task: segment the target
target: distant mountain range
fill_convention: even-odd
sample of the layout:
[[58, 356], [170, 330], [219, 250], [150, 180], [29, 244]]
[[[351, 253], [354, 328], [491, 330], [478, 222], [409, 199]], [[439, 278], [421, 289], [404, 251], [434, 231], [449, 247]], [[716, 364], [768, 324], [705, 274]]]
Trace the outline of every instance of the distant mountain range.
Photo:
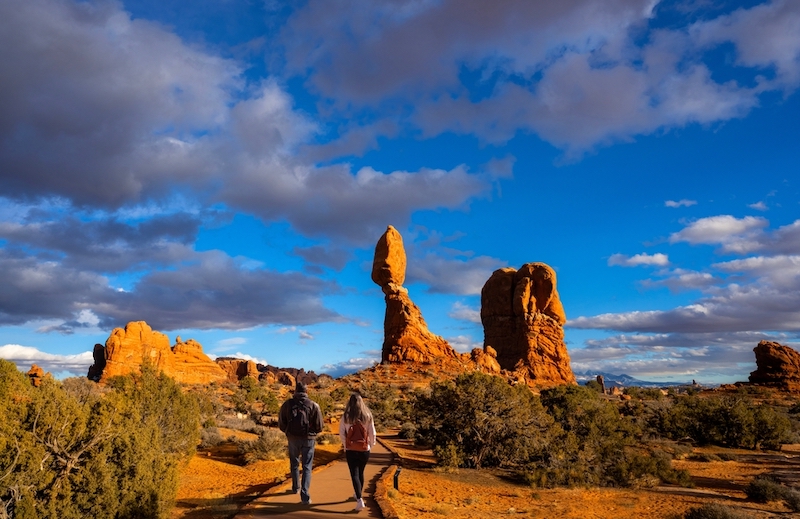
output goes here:
[[592, 371], [587, 371], [582, 373], [576, 371], [574, 374], [578, 383], [582, 385], [589, 380], [595, 380], [598, 374], [603, 376], [606, 387], [618, 386], [619, 387], [657, 387], [680, 386], [692, 385], [691, 381], [689, 382], [663, 382], [645, 381], [637, 379], [626, 374], [620, 374], [620, 375], [602, 372]]

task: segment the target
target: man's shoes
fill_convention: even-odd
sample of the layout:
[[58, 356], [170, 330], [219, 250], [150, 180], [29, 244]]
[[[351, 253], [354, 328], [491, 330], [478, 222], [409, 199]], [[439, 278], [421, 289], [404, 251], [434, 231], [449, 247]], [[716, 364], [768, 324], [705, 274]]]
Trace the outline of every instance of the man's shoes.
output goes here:
[[292, 489], [292, 494], [298, 494], [300, 491], [299, 487], [298, 489]]
[[303, 501], [302, 504], [305, 505], [309, 505], [313, 502], [309, 499], [308, 501]]
[[361, 499], [357, 499], [357, 501], [355, 509], [357, 511], [361, 511], [364, 507], [365, 506], [364, 503], [363, 498], [359, 498]]

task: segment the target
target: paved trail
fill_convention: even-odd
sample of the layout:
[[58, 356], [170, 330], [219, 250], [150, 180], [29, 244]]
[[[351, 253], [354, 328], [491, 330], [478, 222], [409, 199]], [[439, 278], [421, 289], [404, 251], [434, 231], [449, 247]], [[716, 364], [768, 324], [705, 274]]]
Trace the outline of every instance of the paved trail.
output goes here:
[[346, 461], [342, 458], [317, 471], [313, 472], [310, 490], [311, 505], [303, 505], [298, 494], [291, 493], [291, 480], [273, 488], [247, 505], [236, 515], [234, 519], [253, 519], [270, 516], [278, 516], [299, 519], [319, 519], [339, 517], [343, 514], [355, 516], [359, 518], [382, 518], [381, 510], [372, 498], [377, 480], [392, 462], [392, 455], [378, 442], [373, 448], [365, 472], [366, 483], [364, 493], [366, 506], [362, 511], [356, 512], [352, 486]]

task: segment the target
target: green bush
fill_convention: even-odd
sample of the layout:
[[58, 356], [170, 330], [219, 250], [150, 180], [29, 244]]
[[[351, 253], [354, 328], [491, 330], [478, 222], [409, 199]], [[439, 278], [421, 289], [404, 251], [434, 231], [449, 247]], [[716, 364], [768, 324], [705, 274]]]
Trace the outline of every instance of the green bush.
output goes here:
[[777, 449], [786, 441], [791, 431], [791, 424], [788, 418], [768, 405], [755, 405], [744, 397], [734, 396], [700, 398], [692, 396], [678, 398], [674, 405], [658, 408], [651, 417], [650, 425], [655, 432], [672, 439], [678, 440], [688, 437], [701, 446], [712, 444], [734, 448], [763, 449]]
[[66, 389], [56, 380], [45, 379], [40, 387], [34, 389], [12, 363], [0, 359], [0, 515], [20, 519], [72, 519], [91, 517], [103, 519], [166, 518], [172, 507], [177, 486], [178, 465], [194, 450], [199, 436], [199, 415], [195, 400], [185, 395], [174, 381], [145, 366], [141, 375], [117, 378], [112, 381], [107, 392], [84, 391], [85, 386], [69, 383]]
[[746, 519], [747, 516], [726, 506], [715, 504], [706, 504], [699, 507], [693, 507], [686, 512], [683, 517], [685, 519]]
[[782, 500], [784, 493], [784, 487], [774, 479], [764, 476], [759, 476], [750, 481], [745, 490], [748, 497], [754, 501], [764, 503]]
[[251, 464], [260, 460], [265, 460], [269, 461], [286, 458], [287, 454], [288, 443], [285, 434], [276, 429], [264, 429], [256, 440], [250, 441], [240, 440], [236, 442], [240, 453], [244, 455], [245, 464]]
[[542, 391], [540, 396], [542, 403], [559, 427], [554, 427], [549, 447], [540, 458], [531, 460], [526, 479], [540, 486], [572, 485], [633, 486], [650, 486], [661, 480], [686, 485], [692, 484], [686, 472], [673, 470], [669, 456], [657, 450], [644, 450], [639, 447], [642, 441], [641, 431], [629, 417], [621, 415], [617, 407], [588, 388], [577, 386], [561, 386]]
[[432, 382], [430, 393], [420, 393], [416, 395], [413, 404], [417, 435], [424, 442], [432, 446], [444, 465], [465, 467], [512, 466], [520, 465], [530, 458], [540, 455], [547, 444], [546, 435], [553, 421], [546, 413], [539, 402], [526, 386], [510, 386], [504, 379], [481, 373], [460, 374], [454, 381]]

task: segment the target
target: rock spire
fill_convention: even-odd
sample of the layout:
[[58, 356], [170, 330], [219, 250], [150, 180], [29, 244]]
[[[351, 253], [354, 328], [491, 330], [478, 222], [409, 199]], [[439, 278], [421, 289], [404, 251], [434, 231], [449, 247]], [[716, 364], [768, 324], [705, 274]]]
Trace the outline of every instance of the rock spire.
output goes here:
[[576, 380], [570, 366], [570, 362], [564, 339], [563, 325], [567, 319], [557, 291], [555, 270], [543, 263], [527, 263], [518, 270], [507, 268], [496, 270], [485, 284], [481, 293], [481, 318], [484, 328], [484, 348], [493, 347], [497, 354], [497, 361], [504, 370], [515, 372], [533, 385], [575, 384]]
[[376, 245], [372, 271], [372, 280], [380, 286], [385, 295], [386, 307], [384, 326], [384, 341], [382, 349], [382, 362], [413, 362], [427, 364], [433, 363], [436, 358], [457, 358], [458, 354], [453, 349], [443, 338], [430, 332], [420, 310], [409, 298], [407, 289], [401, 286], [405, 279], [406, 256], [401, 235], [394, 227], [388, 226], [386, 232], [381, 236]]

